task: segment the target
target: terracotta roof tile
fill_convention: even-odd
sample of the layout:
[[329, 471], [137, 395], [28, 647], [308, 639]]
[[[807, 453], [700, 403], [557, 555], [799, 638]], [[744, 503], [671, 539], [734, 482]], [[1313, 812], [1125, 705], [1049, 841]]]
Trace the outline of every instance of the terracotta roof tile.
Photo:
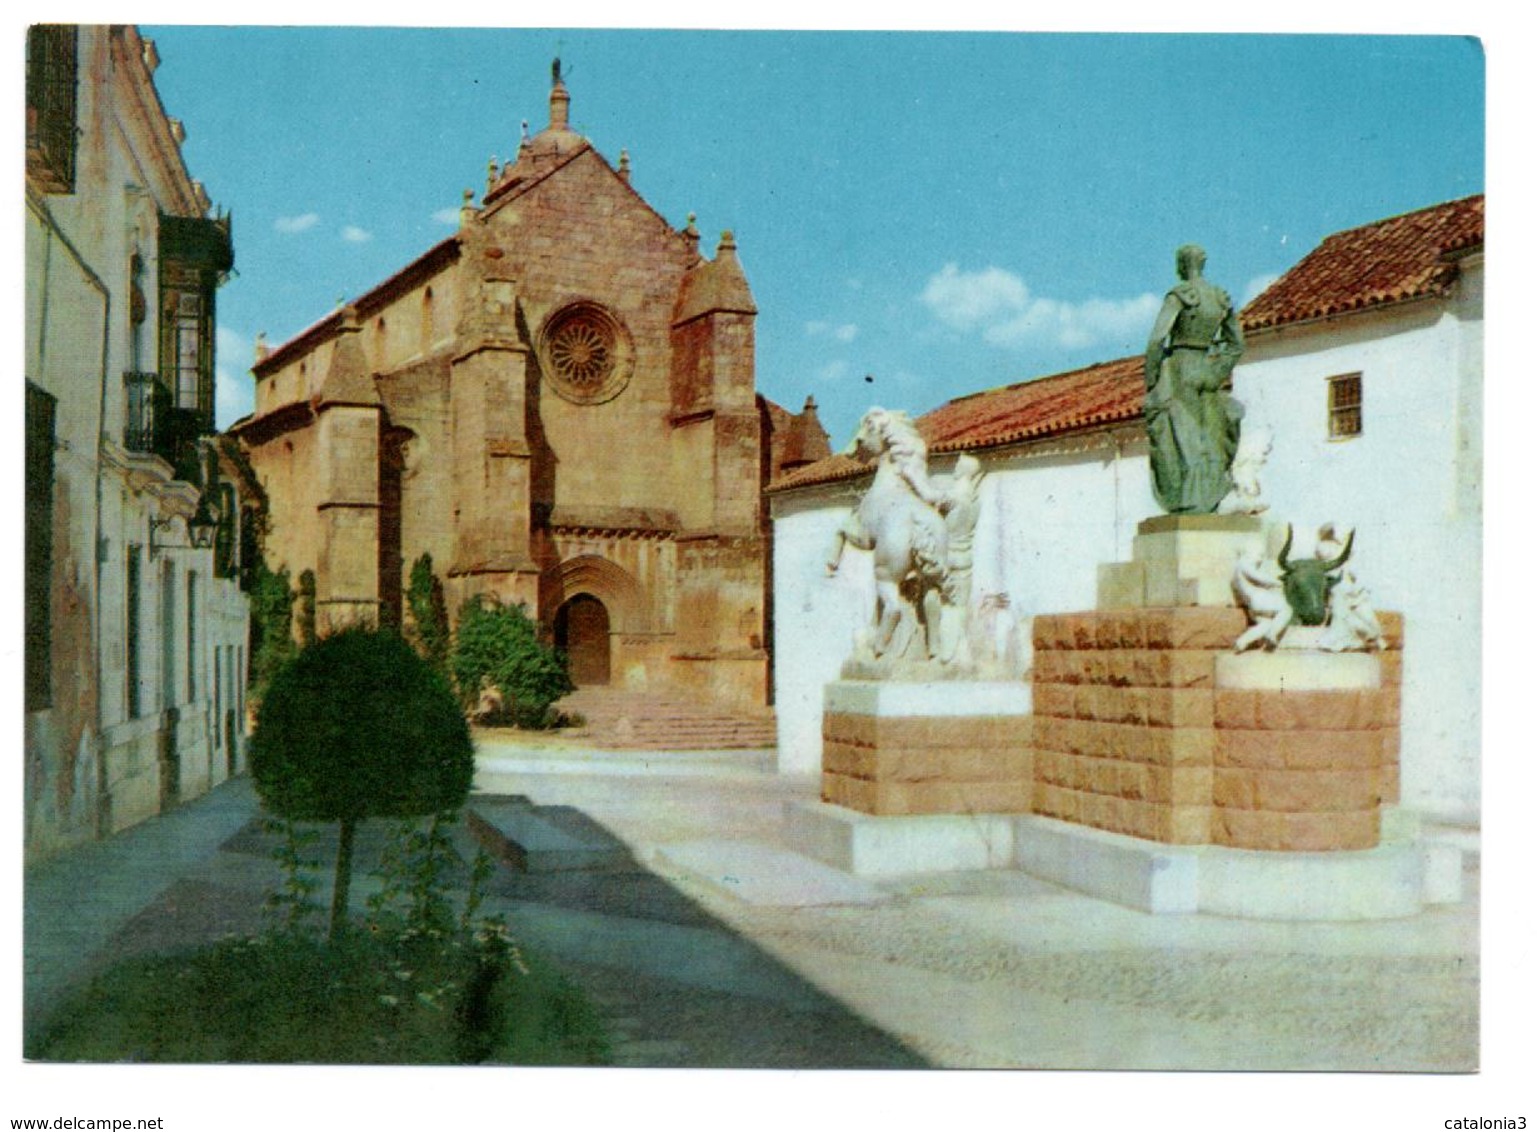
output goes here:
[[1457, 255], [1483, 247], [1485, 197], [1481, 194], [1392, 217], [1332, 235], [1245, 308], [1242, 317], [1245, 330], [1255, 330], [1444, 293], [1458, 275]]
[[[992, 447], [1140, 419], [1144, 390], [1141, 356], [1133, 356], [954, 399], [914, 421], [933, 454]], [[777, 491], [855, 478], [870, 472], [870, 466], [845, 455], [835, 454], [787, 474], [771, 486]]]
[[674, 327], [712, 312], [758, 313], [742, 267], [736, 253], [736, 244], [730, 233], [724, 233], [714, 260], [701, 259], [683, 277], [672, 318]]
[[[362, 317], [367, 317], [384, 306], [402, 290], [411, 287], [439, 270], [459, 254], [460, 236], [456, 233], [444, 239], [350, 303]], [[251, 372], [258, 378], [275, 371], [295, 358], [334, 336], [343, 321], [343, 308], [339, 307], [316, 321], [282, 344], [272, 349], [251, 367]]]
[[1133, 419], [1141, 416], [1144, 387], [1142, 357], [1134, 356], [1015, 384], [950, 401], [920, 418], [917, 425], [934, 453], [1001, 445]]
[[873, 470], [873, 466], [840, 453], [794, 470], [771, 484], [768, 490], [773, 492], [856, 478], [868, 474]]
[[[1484, 241], [1484, 198], [1482, 194], [1408, 213], [1334, 234], [1244, 309], [1244, 328], [1252, 330], [1443, 293], [1457, 277], [1459, 255], [1481, 249]], [[1138, 355], [954, 399], [915, 421], [933, 453], [989, 448], [1135, 420], [1141, 416], [1144, 392], [1143, 359]], [[872, 469], [844, 454], [832, 456], [783, 475], [770, 488], [777, 491], [858, 478]]]

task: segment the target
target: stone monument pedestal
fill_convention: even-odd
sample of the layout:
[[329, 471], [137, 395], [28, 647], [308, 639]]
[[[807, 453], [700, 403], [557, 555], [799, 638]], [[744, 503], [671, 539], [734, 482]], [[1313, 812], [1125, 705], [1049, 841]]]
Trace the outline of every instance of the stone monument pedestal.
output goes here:
[[1362, 921], [1414, 916], [1427, 905], [1456, 903], [1462, 898], [1462, 853], [1451, 846], [1421, 843], [1408, 831], [1395, 831], [1372, 849], [1274, 853], [1206, 845], [1171, 845], [1033, 815], [1010, 818], [1014, 865], [1030, 874], [1101, 899], [1154, 914], [1202, 914], [1282, 921]]
[[1171, 607], [1037, 617], [1034, 630], [1034, 812], [1063, 821], [1169, 844], [1212, 844], [1244, 849], [1318, 851], [1367, 849], [1379, 844], [1381, 803], [1396, 801], [1401, 617], [1382, 614], [1387, 652], [1338, 654], [1285, 649], [1269, 654], [1232, 654], [1231, 645], [1246, 624], [1237, 608]]
[[1370, 849], [1380, 843], [1380, 805], [1397, 801], [1402, 617], [1382, 613], [1383, 651], [1330, 653], [1319, 648], [1322, 630], [1292, 626], [1275, 652], [1231, 652], [1248, 621], [1231, 588], [1236, 562], [1265, 549], [1266, 524], [1256, 516], [1165, 515], [1140, 522], [1131, 561], [1100, 566], [1096, 612], [1037, 617], [1034, 625], [1035, 813], [1064, 821], [1169, 844], [1312, 852]]
[[828, 685], [824, 691], [822, 801], [870, 815], [943, 815], [1029, 812], [1033, 793], [1030, 688], [1022, 682], [942, 681], [915, 683], [844, 680]]
[[1133, 541], [1133, 560], [1128, 563], [1100, 564], [1097, 581], [1097, 607], [1101, 610], [1155, 607], [1232, 606], [1232, 572], [1237, 556], [1263, 547], [1265, 524], [1259, 517], [1244, 515], [1166, 515], [1143, 520]]

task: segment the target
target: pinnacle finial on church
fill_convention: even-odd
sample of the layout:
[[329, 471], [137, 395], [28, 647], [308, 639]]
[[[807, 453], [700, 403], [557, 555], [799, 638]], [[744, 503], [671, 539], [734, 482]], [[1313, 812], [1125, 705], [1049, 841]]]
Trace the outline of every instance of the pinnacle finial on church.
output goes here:
[[626, 181], [630, 179], [630, 158], [627, 149], [621, 149], [619, 160], [618, 172], [620, 177]]
[[489, 192], [495, 185], [498, 179], [498, 160], [494, 154], [488, 159], [487, 174], [487, 191]]
[[552, 64], [552, 87], [550, 97], [550, 130], [567, 130], [569, 126], [569, 109], [570, 97], [561, 76], [561, 66], [560, 61], [557, 57]]

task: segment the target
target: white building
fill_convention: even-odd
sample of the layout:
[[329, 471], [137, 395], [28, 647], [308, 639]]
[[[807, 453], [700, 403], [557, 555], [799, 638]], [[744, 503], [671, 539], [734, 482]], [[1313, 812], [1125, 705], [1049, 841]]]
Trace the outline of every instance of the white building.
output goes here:
[[[1313, 534], [1324, 521], [1358, 530], [1351, 565], [1382, 609], [1403, 611], [1406, 622], [1400, 798], [1405, 807], [1446, 822], [1476, 823], [1479, 809], [1483, 196], [1474, 196], [1333, 235], [1244, 310], [1247, 350], [1233, 382], [1253, 424], [1271, 428], [1274, 446], [1261, 480], [1273, 519], [1294, 523], [1299, 553], [1310, 553]], [[1159, 512], [1151, 491], [1141, 410], [1143, 383], [1140, 355], [960, 398], [918, 418], [938, 472], [961, 450], [977, 453], [987, 472], [975, 551], [974, 594], [1007, 593], [1027, 650], [1031, 615], [1093, 609], [1098, 564], [1129, 560], [1138, 522]], [[874, 596], [868, 556], [850, 552], [838, 576], [828, 579], [823, 564], [835, 531], [868, 481], [865, 468], [837, 455], [784, 476], [770, 489], [775, 529], [775, 675], [782, 772], [810, 774], [820, 767], [821, 688], [836, 678], [855, 630], [868, 619]]]
[[154, 85], [155, 50], [130, 27], [39, 25], [27, 38], [26, 285], [26, 574], [25, 839], [29, 858], [119, 830], [207, 789], [241, 768], [247, 603], [238, 585], [240, 518], [239, 472], [213, 444], [214, 294], [233, 262], [228, 219], [214, 217], [204, 188], [190, 177], [179, 150], [184, 129], [165, 114]]

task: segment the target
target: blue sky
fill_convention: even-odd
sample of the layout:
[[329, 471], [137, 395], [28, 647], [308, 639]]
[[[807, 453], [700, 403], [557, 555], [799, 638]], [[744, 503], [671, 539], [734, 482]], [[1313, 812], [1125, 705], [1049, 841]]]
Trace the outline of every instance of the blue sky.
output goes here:
[[145, 26], [163, 57], [157, 80], [168, 113], [186, 122], [188, 167], [234, 216], [238, 275], [220, 293], [220, 424], [250, 409], [249, 364], [257, 331], [276, 345], [389, 275], [452, 231], [463, 189], [484, 189], [487, 159], [514, 155], [521, 123], [546, 124], [550, 58], [563, 57], [576, 127], [612, 162], [627, 148], [635, 187], [675, 226], [696, 212], [706, 250], [730, 227], [757, 298], [759, 389], [791, 409], [813, 394], [837, 445], [872, 402], [921, 412], [954, 396], [1139, 351], [1171, 273], [1173, 248], [1190, 240], [1208, 247], [1208, 275], [1244, 300], [1332, 231], [1484, 189], [1484, 55], [1475, 40], [1445, 36], [1366, 36], [703, 32]]

